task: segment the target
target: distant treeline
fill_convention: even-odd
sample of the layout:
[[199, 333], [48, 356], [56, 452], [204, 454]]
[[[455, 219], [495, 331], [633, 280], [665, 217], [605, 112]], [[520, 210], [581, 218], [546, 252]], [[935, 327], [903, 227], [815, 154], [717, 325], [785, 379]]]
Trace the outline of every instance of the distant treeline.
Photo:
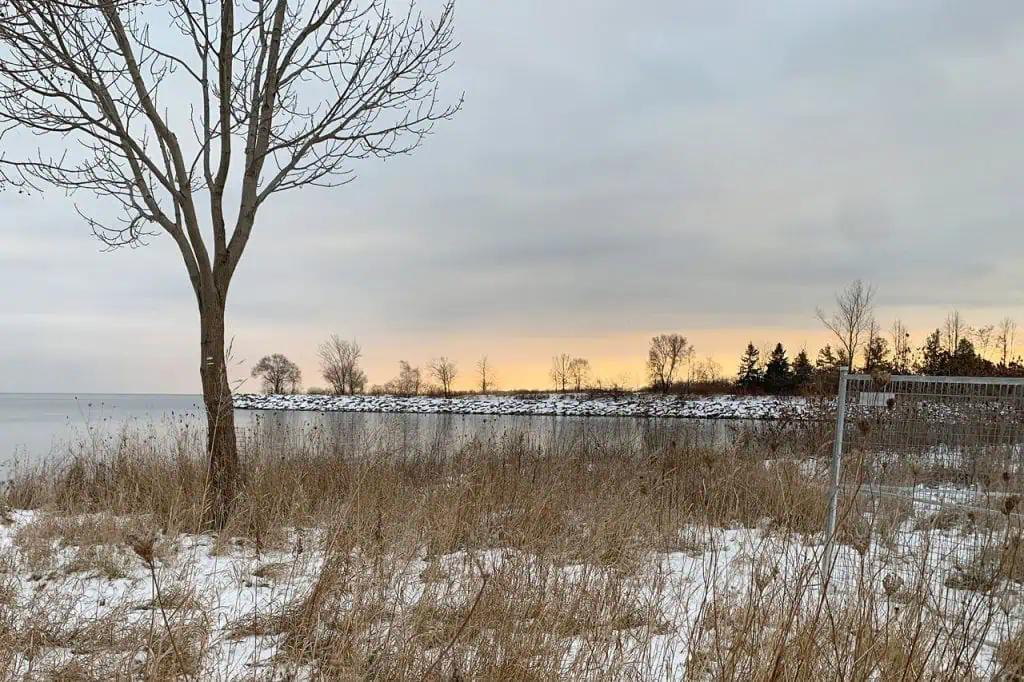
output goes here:
[[853, 370], [867, 373], [914, 374], [942, 376], [987, 376], [1024, 377], [1024, 365], [1018, 357], [1008, 361], [987, 359], [978, 350], [976, 343], [969, 338], [961, 338], [952, 349], [944, 344], [941, 331], [937, 329], [926, 338], [925, 344], [908, 355], [898, 356], [891, 354], [886, 338], [878, 337], [866, 346], [860, 363], [850, 363], [843, 350], [834, 350], [830, 344], [819, 350], [813, 364], [805, 350], [801, 350], [791, 362], [782, 343], [777, 343], [765, 359], [761, 351], [750, 342], [741, 356], [735, 386], [747, 392], [763, 392], [776, 394], [799, 393], [834, 384], [840, 367], [849, 367]]
[[869, 373], [914, 374], [949, 376], [1024, 376], [1024, 366], [1015, 352], [1016, 322], [1008, 316], [996, 323], [972, 328], [956, 309], [947, 315], [942, 325], [929, 334], [920, 346], [915, 345], [905, 324], [899, 319], [894, 320], [887, 333], [883, 333], [874, 314], [875, 288], [857, 279], [836, 295], [834, 311], [817, 310], [817, 317], [835, 337], [837, 348], [827, 345], [819, 351], [813, 364], [804, 349], [790, 362], [784, 347], [780, 342], [767, 354], [749, 343], [741, 357], [735, 385], [743, 390], [776, 393], [799, 393], [833, 386], [840, 366]]
[[[840, 367], [871, 373], [1024, 377], [1024, 365], [1015, 352], [1016, 322], [1007, 316], [998, 323], [972, 328], [956, 310], [917, 347], [903, 322], [897, 318], [883, 334], [873, 312], [874, 288], [856, 280], [836, 296], [834, 312], [817, 311], [818, 318], [835, 337], [835, 346], [828, 344], [818, 351], [813, 361], [803, 348], [791, 360], [782, 342], [760, 348], [750, 341], [741, 355], [737, 373], [729, 377], [712, 358], [698, 359], [694, 346], [680, 333], [661, 334], [650, 339], [646, 366], [647, 384], [643, 390], [667, 393], [750, 393], [795, 394], [833, 391]], [[456, 391], [452, 385], [461, 372], [456, 362], [444, 356], [431, 360], [423, 370], [402, 359], [396, 377], [381, 385], [369, 385], [361, 366], [362, 350], [358, 343], [333, 335], [318, 348], [321, 374], [329, 389], [309, 388], [309, 393], [425, 395], [449, 396], [468, 393], [530, 393], [536, 391], [500, 390], [495, 369], [485, 355], [472, 368], [473, 390]], [[553, 356], [549, 375], [553, 391], [619, 392], [631, 390], [630, 381], [597, 378], [588, 359], [563, 353]], [[300, 368], [280, 353], [264, 357], [253, 367], [252, 376], [260, 379], [267, 393], [292, 393], [300, 391], [302, 380]]]

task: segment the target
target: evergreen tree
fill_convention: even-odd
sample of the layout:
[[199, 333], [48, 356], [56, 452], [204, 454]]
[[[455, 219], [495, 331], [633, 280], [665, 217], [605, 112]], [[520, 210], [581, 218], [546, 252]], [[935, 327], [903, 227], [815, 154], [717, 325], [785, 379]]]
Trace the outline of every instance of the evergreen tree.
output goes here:
[[997, 373], [995, 364], [978, 354], [973, 343], [968, 338], [961, 338], [954, 353], [950, 356], [947, 366], [947, 373], [952, 375], [971, 376], [990, 376]]
[[881, 336], [874, 336], [869, 341], [864, 350], [864, 370], [869, 373], [875, 371], [888, 371], [892, 368], [888, 361], [888, 344], [885, 338]]
[[817, 370], [824, 372], [829, 372], [835, 369], [839, 365], [838, 360], [834, 354], [830, 345], [826, 345], [824, 348], [820, 349], [816, 359], [815, 366]]
[[741, 362], [738, 374], [737, 384], [744, 388], [751, 389], [759, 387], [763, 379], [759, 366], [759, 352], [754, 346], [750, 341], [744, 353], [741, 357]]
[[922, 354], [920, 363], [918, 365], [918, 370], [920, 374], [941, 375], [946, 374], [948, 362], [948, 355], [942, 347], [941, 335], [938, 328], [933, 333], [928, 336], [925, 343], [921, 350]]
[[794, 361], [792, 366], [794, 387], [799, 389], [808, 384], [811, 380], [813, 375], [814, 369], [805, 350], [802, 349]]
[[838, 357], [829, 344], [818, 351], [813, 375], [814, 393], [822, 393], [833, 394], [838, 385], [839, 367], [846, 364], [843, 362], [842, 351]]
[[947, 349], [941, 331], [937, 329], [926, 338], [925, 344], [921, 349], [921, 358], [915, 368], [921, 374], [943, 376], [991, 376], [999, 373], [996, 364], [978, 354], [972, 341], [965, 337], [960, 337], [952, 353]]
[[793, 374], [782, 343], [777, 344], [769, 357], [764, 376], [764, 384], [767, 391], [778, 394], [790, 390], [793, 383]]

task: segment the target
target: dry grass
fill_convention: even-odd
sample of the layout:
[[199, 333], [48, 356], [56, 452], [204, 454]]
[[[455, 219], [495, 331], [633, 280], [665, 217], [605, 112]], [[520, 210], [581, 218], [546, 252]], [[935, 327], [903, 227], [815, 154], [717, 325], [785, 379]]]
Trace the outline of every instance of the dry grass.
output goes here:
[[997, 679], [1018, 680], [1024, 677], [1024, 630], [1020, 630], [999, 644], [995, 652], [995, 659], [999, 666]]
[[998, 541], [989, 543], [976, 551], [969, 561], [962, 565], [957, 565], [947, 578], [946, 584], [951, 587], [979, 592], [988, 592], [999, 586], [1007, 583], [1019, 585], [1024, 584], [1024, 546], [1019, 528], [1013, 533], [1000, 537]]
[[[541, 448], [517, 438], [470, 441], [448, 456], [349, 456], [322, 448], [282, 455], [276, 447], [258, 447], [246, 453], [245, 479], [223, 538], [245, 537], [262, 550], [282, 545], [284, 527], [348, 526], [350, 538], [385, 545], [411, 534], [432, 552], [446, 553], [467, 547], [513, 547], [540, 553], [560, 552], [614, 563], [618, 555], [629, 554], [627, 543], [676, 542], [680, 532], [698, 526], [752, 526], [767, 518], [778, 528], [809, 533], [821, 529], [824, 505], [821, 487], [801, 476], [795, 463], [781, 462], [768, 468], [757, 458], [700, 447], [678, 447], [674, 441], [646, 445], [642, 453], [606, 448], [597, 434], [592, 441], [568, 443], [564, 448]], [[122, 541], [129, 533], [203, 533], [205, 463], [199, 453], [168, 455], [150, 440], [124, 439], [103, 457], [79, 455], [66, 462], [20, 473], [7, 491], [7, 503], [17, 509], [43, 509], [55, 516], [96, 514], [96, 521], [80, 521], [81, 529], [54, 529], [61, 537], [94, 535]], [[145, 528], [127, 529], [111, 526], [113, 517], [145, 519]]]
[[126, 576], [130, 565], [130, 540], [138, 534], [152, 534], [143, 517], [118, 518], [108, 513], [73, 514], [43, 513], [30, 523], [19, 527], [13, 539], [20, 556], [35, 576], [40, 577], [59, 569], [67, 573], [97, 574], [112, 579]]
[[[667, 437], [628, 445], [606, 435], [540, 444], [516, 435], [401, 451], [354, 444], [310, 432], [301, 438], [245, 439], [245, 480], [226, 528], [211, 538], [203, 526], [205, 463], [195, 438], [171, 444], [127, 435], [106, 449], [18, 475], [7, 491], [7, 506], [36, 511], [30, 522], [14, 522], [12, 558], [1, 568], [0, 588], [0, 675], [36, 679], [225, 679], [241, 675], [263, 679], [631, 679], [684, 675], [692, 679], [957, 679], [974, 673], [981, 650], [951, 634], [949, 620], [927, 608], [928, 596], [919, 583], [878, 566], [863, 569], [858, 591], [823, 593], [818, 562], [826, 489], [797, 459], [779, 458], [781, 437], [771, 432], [773, 462], [752, 455], [756, 442], [744, 439], [736, 449], [709, 448]], [[986, 520], [944, 514], [915, 519], [913, 506], [897, 500], [867, 501], [844, 499], [837, 536], [864, 565], [901, 532], [997, 532]], [[986, 592], [1021, 575], [1007, 545], [978, 559], [987, 580], [958, 588]], [[222, 664], [234, 646], [268, 653], [257, 665], [230, 672]], [[956, 630], [966, 632], [993, 615], [992, 610], [955, 614]], [[127, 585], [85, 607], [79, 602], [85, 586], [103, 595], [107, 584]], [[996, 654], [1008, 670], [1018, 665], [1009, 639]], [[222, 572], [216, 587], [201, 574], [213, 566]]]

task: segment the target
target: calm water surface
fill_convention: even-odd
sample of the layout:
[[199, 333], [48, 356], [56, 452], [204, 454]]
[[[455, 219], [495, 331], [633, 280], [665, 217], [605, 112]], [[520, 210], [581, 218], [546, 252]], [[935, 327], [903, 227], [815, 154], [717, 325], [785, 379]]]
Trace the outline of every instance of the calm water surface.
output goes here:
[[23, 460], [58, 454], [88, 435], [89, 429], [107, 431], [134, 423], [154, 423], [177, 416], [199, 416], [201, 403], [199, 396], [177, 395], [121, 394], [34, 394], [0, 393], [0, 463], [5, 463], [16, 457]]
[[[329, 434], [334, 440], [354, 442], [387, 434], [396, 447], [415, 446], [420, 450], [429, 449], [432, 443], [455, 444], [476, 437], [505, 437], [511, 434], [544, 444], [600, 434], [601, 438], [631, 440], [675, 438], [720, 442], [731, 437], [740, 425], [737, 421], [599, 417], [501, 416], [488, 415], [283, 412], [236, 410], [236, 426], [240, 431], [303, 434], [312, 429]], [[30, 464], [46, 458], [57, 459], [77, 449], [89, 449], [90, 443], [113, 439], [126, 428], [144, 430], [158, 435], [178, 431], [185, 426], [201, 428], [202, 405], [198, 395], [117, 394], [0, 394], [0, 479], [17, 463]]]

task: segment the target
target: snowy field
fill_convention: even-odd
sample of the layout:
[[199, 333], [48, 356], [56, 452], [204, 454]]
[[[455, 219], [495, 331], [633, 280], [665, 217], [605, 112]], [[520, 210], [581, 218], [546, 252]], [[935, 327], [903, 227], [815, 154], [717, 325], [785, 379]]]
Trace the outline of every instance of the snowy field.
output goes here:
[[[381, 670], [449, 680], [459, 669], [501, 671], [504, 658], [523, 655], [515, 647], [534, 647], [543, 664], [533, 679], [589, 679], [598, 670], [614, 679], [766, 679], [764, 668], [784, 642], [780, 628], [794, 626], [791, 656], [796, 656], [803, 637], [831, 637], [838, 650], [806, 662], [811, 669], [834, 666], [832, 678], [843, 673], [857, 654], [856, 629], [869, 620], [878, 646], [921, 648], [928, 670], [953, 663], [964, 677], [990, 677], [1006, 669], [1006, 641], [1023, 621], [1018, 591], [1003, 583], [983, 587], [953, 582], [938, 572], [923, 584], [911, 556], [894, 557], [883, 540], [865, 551], [843, 544], [837, 561], [860, 576], [837, 575], [825, 599], [820, 577], [821, 537], [777, 532], [768, 523], [752, 528], [693, 528], [663, 547], [628, 561], [596, 565], [533, 555], [513, 548], [377, 554], [340, 546], [338, 539], [322, 531], [290, 529], [270, 546], [206, 535], [143, 538], [133, 535], [133, 520], [103, 516], [51, 517], [41, 513], [12, 511], [1, 529], [5, 679], [158, 679], [265, 680], [321, 679], [326, 673], [346, 679], [372, 674], [375, 656], [394, 656]], [[908, 519], [897, 532], [913, 536], [910, 547], [927, 548], [931, 534], [962, 532], [952, 525], [931, 528]], [[818, 619], [853, 632], [804, 632]]]
[[411, 397], [362, 395], [276, 395], [244, 394], [235, 396], [234, 403], [237, 409], [409, 413], [444, 413], [501, 415], [662, 417], [724, 419], [777, 419], [784, 416], [797, 417], [811, 413], [804, 399], [767, 396], [738, 396], [728, 395], [682, 398], [640, 394], [628, 394], [618, 397], [589, 397], [585, 394], [542, 394], [527, 396], [478, 395], [450, 398], [415, 396]]

